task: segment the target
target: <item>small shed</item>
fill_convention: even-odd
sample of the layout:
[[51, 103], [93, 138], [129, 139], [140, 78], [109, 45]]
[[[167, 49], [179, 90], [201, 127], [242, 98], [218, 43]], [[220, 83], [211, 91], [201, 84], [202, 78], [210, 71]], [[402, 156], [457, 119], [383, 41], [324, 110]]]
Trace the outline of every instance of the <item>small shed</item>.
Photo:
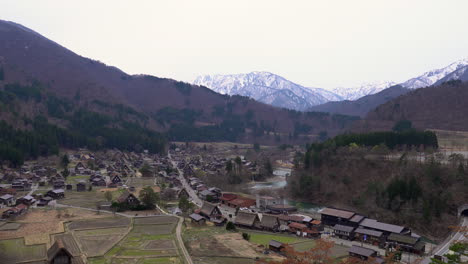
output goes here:
[[284, 248], [284, 244], [281, 242], [274, 240], [270, 240], [269, 243], [269, 249], [272, 251], [277, 252], [281, 252]]
[[349, 256], [350, 256], [359, 258], [363, 260], [366, 260], [371, 257], [375, 257], [377, 256], [377, 252], [375, 250], [363, 247], [357, 246], [358, 245], [354, 245], [348, 250]]
[[195, 213], [194, 213], [189, 216], [191, 220], [192, 223], [195, 223], [200, 225], [205, 224], [206, 220], [204, 217], [199, 214]]

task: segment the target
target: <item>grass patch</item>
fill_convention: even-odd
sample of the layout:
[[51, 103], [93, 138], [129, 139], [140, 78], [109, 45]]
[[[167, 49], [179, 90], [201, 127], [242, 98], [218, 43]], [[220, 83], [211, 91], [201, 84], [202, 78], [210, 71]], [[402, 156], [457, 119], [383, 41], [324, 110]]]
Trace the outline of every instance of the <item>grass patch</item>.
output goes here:
[[66, 183], [69, 184], [75, 184], [79, 182], [81, 180], [87, 180], [85, 181], [89, 180], [90, 175], [78, 175], [74, 176], [70, 176], [66, 177]]
[[106, 256], [113, 256], [118, 254], [122, 248], [119, 246], [115, 246], [104, 255]]
[[87, 259], [89, 264], [105, 264], [107, 263], [105, 258], [89, 258]]
[[121, 256], [174, 256], [172, 255], [176, 256], [177, 254], [176, 250], [125, 250], [120, 253]]
[[316, 243], [312, 240], [313, 241], [308, 241], [296, 243], [291, 245], [296, 251], [303, 252], [307, 251], [314, 247]]
[[174, 264], [180, 264], [181, 262], [179, 258], [172, 258], [164, 257], [162, 258], [149, 258], [143, 259], [137, 264], [157, 264], [161, 263]]
[[200, 257], [202, 258], [198, 258], [194, 259], [194, 263], [197, 264], [252, 264], [256, 263], [256, 261], [252, 259], [243, 258], [225, 257]]
[[[245, 232], [251, 234], [250, 241], [250, 242], [261, 245], [266, 245], [268, 244], [270, 240], [275, 240], [284, 243], [289, 244], [302, 241], [306, 241], [307, 240], [291, 236], [282, 235], [278, 235], [263, 233], [249, 232]], [[244, 232], [246, 231], [241, 231]]]

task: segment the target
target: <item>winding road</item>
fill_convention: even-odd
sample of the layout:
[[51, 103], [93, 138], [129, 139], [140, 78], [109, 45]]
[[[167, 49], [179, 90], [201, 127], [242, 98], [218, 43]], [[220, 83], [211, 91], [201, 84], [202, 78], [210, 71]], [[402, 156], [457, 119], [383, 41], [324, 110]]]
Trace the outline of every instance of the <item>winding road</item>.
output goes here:
[[442, 244], [438, 245], [434, 251], [434, 254], [425, 258], [421, 261], [421, 264], [427, 264], [431, 263], [431, 258], [435, 255], [442, 256], [448, 253], [450, 247], [454, 242], [459, 241], [468, 241], [468, 237], [465, 237], [464, 232], [461, 230], [468, 228], [468, 217], [463, 217], [462, 215], [460, 222], [460, 226], [459, 224], [460, 229], [456, 232], [451, 234], [449, 238], [446, 239]]

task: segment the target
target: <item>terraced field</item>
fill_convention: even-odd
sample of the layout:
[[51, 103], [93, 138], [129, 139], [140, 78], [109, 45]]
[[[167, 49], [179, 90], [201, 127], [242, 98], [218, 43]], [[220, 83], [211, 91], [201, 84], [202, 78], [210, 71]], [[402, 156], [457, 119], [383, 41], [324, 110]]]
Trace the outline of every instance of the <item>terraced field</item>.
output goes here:
[[40, 245], [26, 246], [24, 243], [24, 239], [10, 239], [6, 240], [0, 240], [0, 261], [2, 264], [6, 264], [24, 262], [37, 261], [46, 259], [46, 248], [45, 244]]
[[[123, 263], [135, 263], [139, 264], [146, 263], [172, 263], [176, 264], [181, 262], [179, 255], [179, 250], [176, 243], [174, 234], [177, 218], [171, 217], [149, 217], [145, 218], [134, 218], [130, 232], [113, 247], [104, 254], [99, 256], [95, 254], [96, 257], [89, 259], [90, 263], [104, 264]], [[93, 230], [79, 231], [83, 234], [89, 234], [84, 237], [89, 240], [96, 237], [90, 235], [96, 232], [107, 233], [108, 230], [105, 231], [97, 229]], [[84, 233], [90, 231], [93, 233]], [[88, 244], [93, 242], [87, 241]], [[115, 232], [119, 232], [117, 229]]]

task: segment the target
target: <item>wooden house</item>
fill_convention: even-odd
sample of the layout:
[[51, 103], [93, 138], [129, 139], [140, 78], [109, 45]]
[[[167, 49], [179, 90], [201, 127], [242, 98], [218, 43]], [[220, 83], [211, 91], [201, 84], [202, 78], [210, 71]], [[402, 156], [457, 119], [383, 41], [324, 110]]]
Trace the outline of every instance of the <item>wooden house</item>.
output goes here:
[[362, 242], [371, 244], [376, 246], [381, 245], [384, 241], [383, 233], [379, 231], [368, 229], [362, 228], [358, 228], [354, 231], [355, 237], [355, 239]]
[[252, 213], [245, 211], [239, 211], [236, 216], [234, 224], [240, 227], [249, 228], [260, 228], [260, 220], [257, 213]]
[[76, 186], [76, 190], [79, 192], [83, 192], [86, 191], [86, 182], [84, 181], [79, 181]]
[[351, 226], [348, 226], [337, 224], [334, 226], [333, 227], [333, 235], [342, 239], [351, 240], [353, 240], [354, 236], [354, 232], [353, 232], [355, 228]]
[[391, 224], [383, 223], [373, 219], [366, 218], [360, 223], [360, 227], [363, 228], [369, 229], [382, 232], [385, 239], [388, 236], [393, 233], [398, 234], [411, 234], [411, 232], [409, 229], [402, 226], [395, 225]]
[[194, 213], [189, 216], [189, 219], [190, 217], [192, 223], [195, 223], [199, 225], [205, 224], [206, 220], [204, 217], [199, 214], [195, 213]]
[[119, 203], [123, 203], [128, 205], [129, 206], [136, 206], [140, 204], [140, 202], [138, 198], [134, 195], [131, 193], [126, 191], [118, 197], [116, 201]]
[[51, 197], [47, 196], [42, 198], [41, 198], [37, 204], [38, 207], [42, 207], [47, 205], [53, 200], [55, 200]]
[[372, 257], [377, 257], [377, 253], [375, 250], [363, 247], [357, 246], [358, 245], [354, 245], [348, 250], [349, 256], [359, 258], [362, 260], [367, 260]]
[[302, 236], [302, 232], [303, 232], [309, 228], [304, 224], [299, 223], [295, 222], [293, 222], [288, 225], [289, 229], [290, 232], [293, 233], [298, 234], [296, 235]]
[[51, 190], [46, 193], [46, 196], [48, 196], [54, 199], [61, 199], [65, 197], [65, 194], [63, 189], [53, 189], [55, 190]]
[[6, 219], [16, 217], [22, 215], [26, 213], [28, 209], [28, 206], [24, 204], [20, 204], [3, 212], [2, 217], [4, 219]]
[[106, 180], [105, 182], [104, 178], [100, 177], [95, 177], [91, 180], [91, 184], [94, 186], [106, 186]]
[[16, 200], [14, 196], [10, 194], [7, 194], [0, 196], [0, 204], [4, 204], [6, 206], [12, 206], [16, 204]]
[[15, 202], [19, 205], [20, 204], [26, 204], [24, 205], [30, 206], [35, 204], [36, 200], [33, 196], [29, 195], [27, 195], [25, 196], [20, 198]]
[[275, 240], [270, 240], [269, 243], [269, 250], [276, 252], [281, 252], [284, 248], [285, 247], [283, 243]]
[[208, 219], [214, 219], [219, 218], [223, 215], [222, 214], [220, 210], [217, 205], [208, 202], [204, 202], [200, 210], [199, 214], [204, 217]]
[[279, 230], [279, 228], [280, 224], [277, 216], [273, 215], [262, 214], [262, 218], [260, 223], [260, 227], [264, 230], [272, 231], [275, 232]]
[[115, 184], [121, 184], [123, 182], [122, 178], [118, 175], [114, 175], [111, 179], [111, 182]]
[[48, 249], [47, 254], [47, 263], [54, 264], [84, 264], [84, 262], [80, 255], [81, 253], [79, 248], [77, 244], [71, 235], [64, 235], [57, 238], [52, 246]]
[[331, 208], [326, 208], [321, 211], [320, 212], [321, 216], [321, 220], [324, 225], [330, 226], [334, 226], [337, 224], [346, 225], [350, 225], [350, 221], [349, 221], [355, 214], [354, 212], [337, 209]]
[[388, 236], [387, 241], [387, 245], [392, 248], [399, 248], [400, 250], [412, 253], [419, 254], [423, 254], [425, 251], [425, 243], [422, 241], [420, 241], [420, 238], [409, 235], [405, 235], [393, 233]]

